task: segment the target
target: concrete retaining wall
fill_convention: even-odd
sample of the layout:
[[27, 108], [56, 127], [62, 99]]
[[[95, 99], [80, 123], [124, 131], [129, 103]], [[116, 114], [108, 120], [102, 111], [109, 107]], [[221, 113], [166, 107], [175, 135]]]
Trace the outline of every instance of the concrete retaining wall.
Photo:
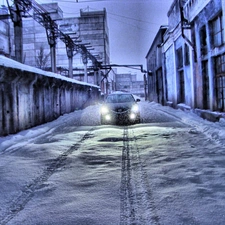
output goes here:
[[98, 100], [100, 92], [98, 86], [93, 85], [81, 82], [61, 76], [57, 74], [47, 72], [28, 66], [19, 63], [7, 58], [0, 56], [0, 136], [2, 136], [18, 132], [53, 120], [66, 113], [69, 113], [77, 109], [80, 109], [87, 105], [92, 101]]

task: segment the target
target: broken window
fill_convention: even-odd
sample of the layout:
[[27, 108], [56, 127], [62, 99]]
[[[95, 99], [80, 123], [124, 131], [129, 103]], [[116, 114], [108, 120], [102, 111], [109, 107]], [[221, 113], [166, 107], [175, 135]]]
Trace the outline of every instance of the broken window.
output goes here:
[[212, 45], [214, 47], [218, 47], [222, 45], [224, 43], [223, 38], [223, 31], [224, 27], [222, 18], [222, 14], [221, 14], [215, 18], [215, 19], [211, 21], [211, 29]]

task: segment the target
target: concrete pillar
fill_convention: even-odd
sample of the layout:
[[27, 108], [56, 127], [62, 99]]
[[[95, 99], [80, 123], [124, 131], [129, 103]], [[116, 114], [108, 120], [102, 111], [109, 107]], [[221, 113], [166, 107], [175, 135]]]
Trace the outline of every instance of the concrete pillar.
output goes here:
[[65, 111], [66, 107], [66, 102], [65, 91], [65, 87], [66, 87], [64, 83], [62, 83], [60, 87], [60, 114], [62, 115], [66, 113], [66, 109]]
[[60, 91], [59, 93], [59, 87], [56, 85], [55, 85], [51, 88], [53, 88], [53, 116], [54, 120], [56, 117], [57, 119], [60, 114], [60, 106], [59, 95]]
[[23, 63], [23, 33], [22, 18], [21, 13], [19, 9], [16, 8], [19, 7], [17, 3], [18, 0], [16, 0], [14, 1], [15, 7], [15, 11], [13, 11], [13, 15], [12, 19], [14, 26], [14, 35], [15, 53], [15, 60], [19, 62]]
[[34, 101], [33, 107], [34, 115], [33, 113], [34, 123], [35, 125], [39, 125], [40, 123], [40, 111], [39, 107], [40, 101], [39, 102], [40, 98], [39, 95], [40, 97], [39, 91], [38, 84], [37, 80], [33, 86], [33, 103]]
[[19, 23], [14, 23], [14, 35], [15, 51], [15, 57], [16, 61], [23, 63], [23, 42], [22, 21]]
[[18, 111], [19, 113], [18, 106], [18, 99], [17, 95], [18, 91], [18, 84], [16, 83], [17, 79], [16, 78], [15, 82], [12, 82], [11, 84], [12, 88], [11, 92], [12, 90], [12, 112], [13, 128], [13, 133], [15, 133], [19, 131], [20, 130], [19, 125]]
[[73, 78], [73, 57], [69, 57], [68, 59], [69, 63], [69, 78]]
[[10, 128], [13, 126], [12, 115], [12, 100], [11, 89], [11, 85], [7, 83], [4, 87], [3, 102], [3, 134], [5, 135], [9, 133], [14, 133], [12, 129]]
[[50, 45], [50, 49], [51, 61], [51, 66], [52, 72], [56, 73], [57, 72], [56, 65], [56, 52], [55, 45], [51, 46]]
[[82, 54], [82, 59], [84, 66], [84, 82], [88, 83], [86, 82], [88, 82], [87, 69], [87, 65], [88, 61], [87, 56], [84, 52], [84, 54]]

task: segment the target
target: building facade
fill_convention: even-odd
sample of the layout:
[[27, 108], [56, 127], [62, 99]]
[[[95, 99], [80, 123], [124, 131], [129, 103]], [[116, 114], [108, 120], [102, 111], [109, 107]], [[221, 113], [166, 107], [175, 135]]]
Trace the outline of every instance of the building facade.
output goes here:
[[144, 97], [144, 81], [141, 81], [137, 80], [137, 76], [138, 75], [129, 73], [125, 73], [123, 74], [116, 74], [114, 80], [115, 78], [115, 91], [117, 91], [128, 92], [141, 97]]
[[[224, 0], [174, 0], [168, 12], [168, 27], [163, 36], [162, 45], [162, 53], [163, 75], [163, 90], [165, 94], [165, 102], [160, 101], [160, 94], [155, 91], [157, 88], [157, 82], [160, 82], [160, 79], [156, 77], [156, 81], [149, 80], [148, 89], [148, 94], [149, 100], [155, 100], [163, 104], [169, 104], [175, 107], [182, 105], [189, 108], [195, 108], [204, 110], [225, 112], [225, 35], [224, 31], [225, 11]], [[151, 70], [152, 59], [147, 57], [147, 69]], [[154, 48], [154, 42], [153, 45], [150, 49]], [[150, 53], [154, 55], [154, 51]], [[152, 97], [156, 94], [156, 97]]]
[[165, 72], [165, 76], [167, 87], [167, 101], [174, 106], [178, 104], [183, 104], [187, 105], [191, 107], [195, 107], [194, 84], [194, 74], [193, 67], [194, 69], [193, 50], [194, 45], [192, 42], [192, 35], [190, 23], [184, 18], [182, 9], [184, 1], [179, 0], [175, 0], [172, 5], [168, 13], [168, 28], [166, 33], [165, 33], [163, 45], [162, 49], [164, 57]]
[[12, 42], [10, 32], [10, 23], [7, 17], [3, 18], [8, 14], [8, 9], [6, 7], [2, 7], [1, 9], [0, 7], [0, 15], [2, 15], [2, 19], [0, 21], [0, 54], [7, 56], [10, 56], [11, 54], [11, 44]]
[[[58, 5], [58, 3], [50, 3], [48, 4], [42, 4], [40, 8], [48, 12], [51, 18], [57, 25], [57, 29], [64, 34], [69, 35], [72, 40], [79, 46], [84, 46], [90, 55], [103, 64], [109, 64], [110, 60], [109, 45], [109, 34], [107, 22], [107, 14], [105, 8], [101, 11], [89, 11], [85, 12], [80, 10], [80, 17], [63, 18], [63, 12]], [[48, 33], [44, 27], [39, 23], [37, 21], [39, 20], [38, 15], [33, 14], [31, 17], [22, 17], [23, 25], [23, 63], [28, 65], [46, 70], [52, 70], [51, 65], [52, 53], [50, 47], [51, 44], [48, 38]], [[106, 84], [101, 84], [102, 79], [101, 76], [102, 72], [93, 70], [93, 61], [86, 55], [82, 54], [79, 48], [75, 48], [72, 53], [72, 58], [73, 78], [78, 80], [96, 84], [101, 86]], [[66, 76], [69, 76], [69, 61], [67, 48], [62, 36], [56, 32], [55, 60], [56, 68], [56, 73]], [[4, 39], [9, 45], [4, 44], [5, 48], [5, 52], [9, 52], [11, 47], [11, 58], [14, 58], [15, 54], [13, 23], [9, 18], [6, 22], [10, 23], [10, 30], [11, 36], [7, 35]], [[6, 33], [5, 25], [0, 27]], [[0, 20], [3, 25], [4, 20]], [[86, 79], [84, 78], [86, 73]]]
[[[185, 15], [190, 21], [192, 25], [193, 43], [195, 43], [196, 49], [195, 48], [196, 55], [195, 80], [196, 84], [195, 95], [200, 97], [196, 99], [196, 108], [209, 109], [213, 111], [225, 111], [225, 57], [225, 35], [224, 27], [225, 15], [224, 0], [210, 1], [202, 1], [198, 0], [194, 4], [190, 4], [189, 0], [184, 6], [184, 11]], [[198, 13], [197, 15], [193, 14], [192, 10], [194, 10]], [[197, 10], [201, 5], [202, 9], [197, 11]]]
[[149, 50], [146, 56], [147, 63], [147, 67], [148, 71], [151, 71], [149, 75], [147, 77], [147, 86], [148, 84], [147, 91], [147, 98], [149, 101], [153, 101], [157, 102], [161, 104], [165, 104], [166, 95], [165, 97], [166, 92], [163, 87], [167, 87], [164, 83], [165, 79], [163, 76], [164, 75], [163, 70], [163, 57], [162, 50], [163, 36], [165, 33], [168, 27], [166, 26], [161, 26], [158, 32], [155, 37], [150, 49]]

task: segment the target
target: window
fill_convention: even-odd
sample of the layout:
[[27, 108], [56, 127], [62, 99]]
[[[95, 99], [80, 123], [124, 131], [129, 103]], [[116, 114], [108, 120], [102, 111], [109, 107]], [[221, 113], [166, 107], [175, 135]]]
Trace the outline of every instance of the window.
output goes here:
[[224, 28], [222, 19], [222, 15], [221, 14], [213, 20], [211, 22], [212, 43], [213, 47], [217, 47], [222, 45], [224, 43], [223, 38], [223, 30]]
[[162, 66], [162, 51], [161, 47], [157, 46], [157, 48], [156, 55], [157, 53], [156, 58], [157, 62], [156, 63], [157, 68], [158, 67]]
[[203, 107], [204, 109], [208, 109], [210, 108], [209, 93], [209, 83], [208, 68], [208, 61], [203, 61], [202, 64], [202, 69], [203, 85]]
[[215, 58], [215, 83], [216, 93], [217, 109], [221, 111], [225, 111], [225, 54], [224, 54]]
[[182, 69], [180, 72], [179, 70], [178, 79], [178, 103], [185, 103], [185, 88], [184, 73]]
[[184, 48], [185, 52], [185, 65], [189, 65], [190, 64], [190, 60], [189, 47], [186, 43]]
[[201, 54], [203, 55], [207, 54], [207, 39], [206, 30], [206, 26], [204, 25], [200, 30], [200, 40], [201, 50]]
[[225, 54], [224, 54], [222, 55], [221, 55], [215, 58], [215, 68], [216, 74], [222, 76], [220, 75], [225, 76]]
[[179, 69], [183, 67], [183, 60], [182, 47], [181, 47], [176, 50], [177, 62], [177, 68]]

